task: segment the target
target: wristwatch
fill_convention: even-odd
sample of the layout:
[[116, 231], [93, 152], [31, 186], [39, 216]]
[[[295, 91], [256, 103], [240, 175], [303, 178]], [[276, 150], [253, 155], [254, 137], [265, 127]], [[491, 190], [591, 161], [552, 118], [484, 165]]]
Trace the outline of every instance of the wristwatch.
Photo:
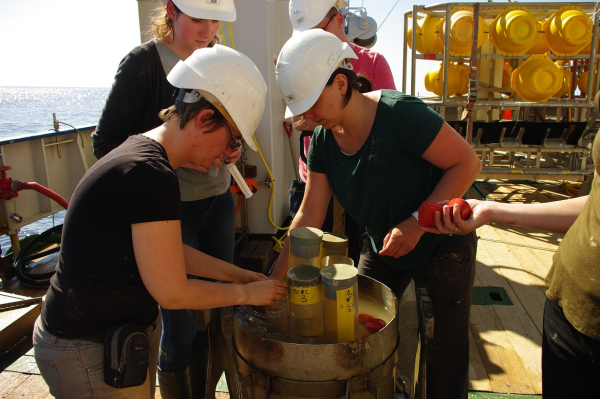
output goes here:
[[411, 216], [415, 218], [418, 222], [419, 218], [418, 220], [418, 214], [419, 214], [418, 210], [414, 212], [413, 212]]

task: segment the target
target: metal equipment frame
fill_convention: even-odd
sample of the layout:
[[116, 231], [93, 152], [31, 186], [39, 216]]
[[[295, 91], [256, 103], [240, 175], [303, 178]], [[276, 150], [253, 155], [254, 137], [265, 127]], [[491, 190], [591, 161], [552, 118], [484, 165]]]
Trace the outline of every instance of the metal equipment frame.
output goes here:
[[[593, 174], [594, 169], [591, 164], [591, 143], [597, 130], [596, 121], [598, 113], [593, 101], [600, 83], [600, 76], [597, 72], [599, 55], [597, 53], [598, 29], [593, 30], [590, 54], [581, 54], [570, 56], [549, 55], [551, 59], [582, 64], [586, 62], [589, 67], [589, 76], [587, 84], [587, 95], [576, 98], [553, 98], [543, 103], [525, 102], [516, 93], [511, 97], [502, 98], [501, 93], [514, 92], [493, 84], [495, 70], [505, 61], [521, 65], [531, 54], [511, 56], [499, 54], [488, 41], [479, 49], [473, 44], [470, 56], [453, 56], [449, 55], [451, 9], [455, 7], [472, 7], [474, 16], [474, 27], [473, 42], [477, 43], [479, 15], [485, 20], [491, 20], [508, 7], [525, 7], [538, 19], [548, 18], [563, 4], [538, 2], [526, 3], [469, 3], [461, 2], [422, 6], [416, 5], [404, 14], [404, 37], [402, 91], [415, 96], [417, 61], [424, 60], [443, 61], [443, 76], [448, 76], [448, 65], [450, 61], [459, 61], [469, 65], [471, 70], [468, 96], [452, 98], [448, 95], [448, 79], [444, 79], [442, 97], [422, 98], [427, 104], [443, 116], [472, 146], [479, 155], [484, 167], [478, 178], [483, 179], [554, 180], [584, 181]], [[413, 29], [410, 38], [408, 33], [409, 17], [416, 26], [416, 19], [425, 15], [445, 17], [444, 54], [421, 54], [416, 52], [417, 29]], [[590, 16], [595, 27], [599, 25], [597, 4], [590, 2], [574, 2], [567, 5], [579, 7]], [[512, 110], [512, 120], [500, 122], [500, 109]], [[555, 120], [533, 124], [532, 119]], [[482, 76], [481, 70], [491, 69], [490, 75]], [[566, 119], [568, 126], [559, 126], [561, 119]], [[406, 85], [410, 76], [410, 90]], [[487, 51], [481, 51], [487, 45]]]

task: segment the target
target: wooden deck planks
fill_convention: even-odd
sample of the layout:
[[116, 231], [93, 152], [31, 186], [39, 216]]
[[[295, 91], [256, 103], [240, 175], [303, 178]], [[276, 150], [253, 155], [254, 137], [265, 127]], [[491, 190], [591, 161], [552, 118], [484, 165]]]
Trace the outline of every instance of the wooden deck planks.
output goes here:
[[469, 336], [469, 348], [470, 352], [469, 359], [469, 390], [478, 391], [483, 391], [492, 392], [493, 388], [482, 358], [479, 354], [478, 347], [476, 343], [475, 338], [473, 335], [473, 331], [470, 331]]
[[21, 373], [8, 371], [3, 371], [0, 375], [0, 395], [4, 396], [11, 392], [25, 380], [27, 379], [27, 375]]
[[[19, 342], [23, 336], [27, 335], [36, 319], [39, 316], [41, 308], [41, 302], [27, 306], [11, 309], [6, 309], [0, 312], [0, 353], [3, 353]], [[0, 304], [9, 304], [16, 303], [20, 300], [31, 299], [28, 297], [5, 293], [0, 293]]]
[[14, 387], [14, 389], [6, 393], [2, 392], [2, 399], [21, 399], [25, 398], [30, 399], [39, 399], [54, 398], [48, 391], [48, 387], [41, 375], [21, 375], [26, 376], [26, 380], [19, 385]]
[[528, 232], [521, 231], [524, 229], [516, 230], [509, 226], [503, 225], [495, 229], [498, 238], [506, 243], [507, 250], [511, 252], [523, 268], [525, 272], [529, 273], [532, 282], [540, 287], [541, 291], [545, 293], [546, 285], [544, 279], [548, 271], [548, 265], [552, 264], [552, 259], [557, 247], [556, 244], [545, 242], [545, 239], [539, 239], [534, 236], [539, 233], [533, 229]]
[[[473, 305], [471, 311], [471, 330], [478, 352], [471, 352], [473, 356], [469, 359], [471, 364], [481, 361], [485, 365], [491, 387], [490, 391], [500, 393], [512, 393], [531, 394], [538, 393], [541, 388], [541, 381], [539, 377], [540, 363], [534, 361], [538, 358], [530, 355], [535, 349], [531, 348], [532, 343], [528, 341], [523, 342], [519, 337], [528, 335], [527, 329], [518, 326], [524, 322], [516, 322], [509, 320], [513, 318], [519, 320], [528, 316], [508, 282], [501, 273], [499, 267], [480, 239], [478, 244], [476, 286], [499, 287], [504, 288], [514, 305], [510, 306], [499, 305], [485, 306]], [[533, 366], [529, 360], [523, 361], [522, 356], [527, 356], [534, 359]], [[539, 335], [533, 324], [529, 320], [530, 326]], [[474, 359], [478, 355], [480, 360]]]
[[52, 398], [48, 390], [48, 387], [40, 374], [26, 374], [18, 372], [8, 371], [3, 371], [0, 375], [0, 397], [3, 399], [21, 399], [25, 398], [30, 399], [41, 399]]
[[[507, 289], [513, 303], [519, 300], [537, 327], [538, 331], [542, 332], [543, 314], [539, 311], [543, 308], [545, 301], [545, 296], [538, 286], [521, 264], [510, 251], [505, 244], [492, 241], [480, 240], [479, 247], [485, 247], [494, 260], [495, 268], [496, 272], [505, 278], [513, 292], [513, 296]], [[483, 226], [481, 229], [487, 237], [491, 237], [497, 240], [499, 238], [492, 226]]]
[[[477, 232], [480, 239], [478, 243], [476, 286], [500, 287], [505, 289], [514, 305], [473, 306], [471, 313], [471, 332], [478, 352], [472, 351], [471, 364], [482, 362], [485, 366], [493, 393], [541, 394], [541, 337], [543, 326], [543, 309], [545, 301], [545, 277], [551, 266], [554, 253], [563, 235], [549, 233], [498, 223], [480, 227]], [[533, 203], [550, 201], [568, 198], [558, 185], [529, 185], [517, 183], [504, 183], [494, 184], [485, 182], [477, 185], [487, 199], [505, 202]], [[471, 380], [472, 390], [477, 385]]]
[[525, 374], [520, 360], [503, 328], [502, 324], [493, 309], [489, 306], [475, 306], [471, 308], [471, 328], [478, 350], [486, 369], [493, 392], [502, 393], [514, 393], [531, 394], [535, 393], [528, 378]]

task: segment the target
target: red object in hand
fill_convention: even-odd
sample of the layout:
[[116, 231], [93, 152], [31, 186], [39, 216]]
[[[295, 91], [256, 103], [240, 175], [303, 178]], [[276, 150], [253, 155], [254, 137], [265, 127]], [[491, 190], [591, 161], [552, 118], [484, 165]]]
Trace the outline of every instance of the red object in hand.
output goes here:
[[448, 205], [449, 207], [453, 207], [454, 203], [459, 205], [460, 215], [462, 220], [464, 220], [468, 218], [471, 213], [471, 208], [468, 202], [461, 198], [455, 198], [450, 201]]
[[435, 227], [434, 218], [435, 212], [438, 211], [442, 214], [443, 209], [443, 205], [433, 203], [426, 201], [424, 201], [419, 208], [418, 213], [418, 221], [421, 226], [426, 227]]
[[[433, 203], [426, 201], [424, 201], [419, 208], [418, 213], [418, 220], [421, 226], [426, 227], [435, 227], [434, 216], [436, 211], [442, 213], [443, 209], [443, 205]], [[460, 208], [460, 214], [462, 219], [465, 220], [469, 216], [471, 212], [471, 208], [467, 201], [461, 198], [454, 198], [449, 202], [448, 206], [452, 208], [454, 204], [458, 204]]]
[[376, 331], [378, 331], [385, 327], [386, 323], [384, 320], [376, 318], [372, 318], [372, 319], [366, 321], [366, 326], [370, 329]]

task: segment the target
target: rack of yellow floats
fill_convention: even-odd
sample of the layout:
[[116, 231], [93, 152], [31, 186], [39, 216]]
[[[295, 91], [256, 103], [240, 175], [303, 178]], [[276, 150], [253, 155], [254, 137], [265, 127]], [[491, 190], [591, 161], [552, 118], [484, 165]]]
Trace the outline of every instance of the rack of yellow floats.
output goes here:
[[[479, 178], [584, 181], [594, 174], [590, 154], [598, 116], [597, 96], [599, 84], [598, 64], [598, 25], [597, 4], [590, 2], [564, 3], [448, 3], [425, 6], [416, 5], [404, 15], [404, 34], [402, 91], [415, 96], [417, 78], [423, 79], [427, 95], [418, 95], [430, 106], [440, 113], [473, 147], [480, 154], [484, 167]], [[409, 76], [410, 88], [406, 85]]]

